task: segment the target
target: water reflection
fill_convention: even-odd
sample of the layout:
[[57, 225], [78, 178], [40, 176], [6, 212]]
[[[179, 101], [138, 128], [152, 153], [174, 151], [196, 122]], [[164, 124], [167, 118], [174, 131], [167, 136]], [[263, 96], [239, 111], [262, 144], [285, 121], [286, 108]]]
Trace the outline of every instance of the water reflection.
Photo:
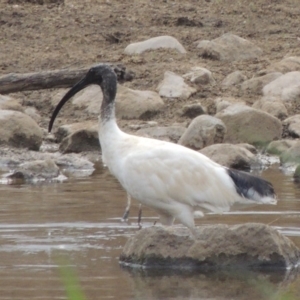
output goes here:
[[[238, 273], [234, 274], [221, 272], [196, 274], [161, 273], [137, 270], [132, 271], [124, 270], [119, 266], [118, 258], [125, 241], [138, 230], [137, 222], [138, 204], [134, 203], [131, 211], [129, 223], [122, 223], [120, 219], [126, 205], [126, 194], [115, 179], [111, 177], [106, 169], [101, 168], [90, 178], [74, 178], [63, 183], [42, 183], [34, 185], [0, 185], [1, 216], [0, 233], [0, 299], [65, 299], [66, 295], [58, 269], [60, 258], [64, 257], [69, 265], [73, 266], [87, 299], [210, 299], [216, 300], [237, 299], [277, 299], [272, 296], [292, 286], [299, 297], [300, 280], [295, 273]], [[277, 206], [258, 206], [239, 211], [232, 211], [223, 215], [209, 214], [205, 218], [197, 220], [197, 225], [218, 223], [233, 224], [248, 222], [259, 222], [270, 224], [293, 239], [296, 244], [300, 247], [300, 201], [300, 190], [294, 185], [291, 177], [283, 174], [277, 167], [264, 171], [263, 176], [274, 183], [280, 200]], [[151, 210], [143, 208], [143, 227], [152, 226], [157, 217]]]
[[259, 299], [276, 299], [276, 295], [278, 295], [289, 288], [297, 278], [296, 272], [282, 271], [269, 273], [245, 271], [227, 272], [224, 271], [200, 273], [202, 272], [189, 273], [170, 271], [140, 270], [126, 269], [132, 276], [134, 284], [134, 293], [136, 299], [225, 299], [236, 299], [240, 300]]

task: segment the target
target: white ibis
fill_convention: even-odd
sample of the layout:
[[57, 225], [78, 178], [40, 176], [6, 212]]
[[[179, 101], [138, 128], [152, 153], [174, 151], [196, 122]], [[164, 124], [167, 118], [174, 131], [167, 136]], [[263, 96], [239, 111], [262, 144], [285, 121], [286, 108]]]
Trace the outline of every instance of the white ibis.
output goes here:
[[277, 200], [272, 184], [265, 180], [250, 174], [221, 166], [200, 153], [177, 144], [128, 134], [119, 129], [115, 116], [115, 100], [117, 89], [117, 79], [113, 70], [104, 63], [93, 67], [88, 71], [84, 78], [72, 87], [61, 100], [53, 112], [49, 125], [49, 132], [51, 131], [55, 118], [65, 103], [74, 95], [89, 85], [96, 84], [100, 86], [103, 94], [99, 122], [99, 138], [101, 146], [103, 162], [107, 165], [110, 171], [118, 180], [127, 193], [142, 204], [155, 210], [158, 214], [163, 225], [172, 225], [175, 219], [190, 229], [193, 235], [195, 235], [194, 212], [199, 213], [209, 211], [217, 213], [228, 211], [233, 204], [276, 204]]

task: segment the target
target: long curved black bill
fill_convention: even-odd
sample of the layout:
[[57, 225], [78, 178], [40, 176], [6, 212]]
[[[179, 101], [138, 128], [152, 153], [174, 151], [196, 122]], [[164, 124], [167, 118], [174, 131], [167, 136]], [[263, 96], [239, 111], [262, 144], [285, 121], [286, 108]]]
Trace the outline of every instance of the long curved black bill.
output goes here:
[[85, 88], [88, 84], [88, 83], [85, 76], [83, 79], [82, 79], [71, 88], [65, 95], [58, 104], [53, 112], [49, 123], [48, 130], [50, 132], [51, 132], [53, 124], [59, 112], [66, 102], [77, 93], [81, 90]]

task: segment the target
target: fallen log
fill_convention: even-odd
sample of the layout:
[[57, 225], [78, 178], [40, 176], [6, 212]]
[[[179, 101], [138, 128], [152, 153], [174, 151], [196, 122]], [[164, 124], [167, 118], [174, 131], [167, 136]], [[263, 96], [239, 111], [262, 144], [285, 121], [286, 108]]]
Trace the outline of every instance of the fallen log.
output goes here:
[[[56, 88], [64, 88], [69, 87], [73, 85], [85, 75], [89, 68], [82, 68], [78, 69], [65, 69], [49, 71], [29, 73], [22, 74], [12, 73], [5, 75], [0, 77], [0, 94], [7, 94], [16, 92], [34, 90]], [[122, 82], [132, 80], [134, 73], [126, 71], [126, 68], [122, 65], [111, 65], [114, 70], [117, 75], [119, 82]]]

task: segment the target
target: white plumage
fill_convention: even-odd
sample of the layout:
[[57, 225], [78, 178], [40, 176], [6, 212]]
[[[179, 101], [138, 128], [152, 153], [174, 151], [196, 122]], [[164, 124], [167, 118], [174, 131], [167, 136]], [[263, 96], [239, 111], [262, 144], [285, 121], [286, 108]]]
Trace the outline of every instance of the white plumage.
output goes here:
[[159, 214], [161, 223], [165, 225], [172, 225], [175, 219], [194, 231], [194, 211], [210, 211], [220, 213], [229, 210], [232, 205], [236, 203], [257, 204], [261, 203], [276, 204], [276, 197], [272, 186], [269, 182], [249, 174], [226, 168], [214, 162], [207, 157], [197, 152], [177, 144], [127, 134], [120, 130], [116, 123], [114, 111], [114, 102], [116, 91], [116, 77], [113, 71], [107, 65], [100, 65], [90, 69], [86, 76], [68, 92], [58, 105], [53, 114], [49, 126], [50, 131], [56, 116], [65, 102], [80, 90], [90, 84], [99, 84], [103, 92], [103, 101], [101, 107], [101, 115], [99, 121], [99, 138], [101, 146], [103, 162], [107, 165], [110, 171], [119, 181], [128, 194], [144, 205], [154, 209]]

